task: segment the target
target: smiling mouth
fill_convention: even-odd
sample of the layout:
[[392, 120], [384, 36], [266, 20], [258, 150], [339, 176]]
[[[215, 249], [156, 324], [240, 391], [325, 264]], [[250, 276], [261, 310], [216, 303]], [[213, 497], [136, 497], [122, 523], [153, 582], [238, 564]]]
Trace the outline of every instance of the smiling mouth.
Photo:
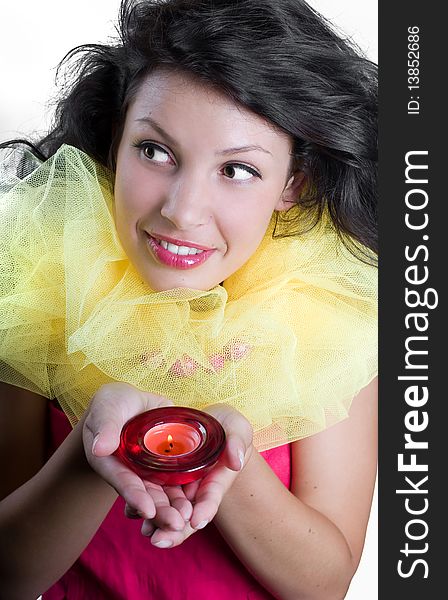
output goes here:
[[148, 246], [152, 255], [156, 258], [158, 262], [175, 269], [187, 269], [194, 268], [203, 264], [216, 251], [213, 249], [205, 249], [192, 246], [177, 245], [171, 242], [153, 237], [147, 233], [148, 241]]
[[173, 243], [168, 242], [162, 239], [153, 238], [159, 245], [173, 254], [184, 256], [191, 255], [201, 254], [204, 250], [195, 247], [191, 247], [182, 245], [177, 245]]

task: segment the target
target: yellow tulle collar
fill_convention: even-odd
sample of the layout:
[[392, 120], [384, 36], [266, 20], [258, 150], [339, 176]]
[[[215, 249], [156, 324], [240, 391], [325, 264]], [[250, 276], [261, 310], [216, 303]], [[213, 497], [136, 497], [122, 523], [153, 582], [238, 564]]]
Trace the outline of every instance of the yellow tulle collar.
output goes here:
[[106, 173], [81, 151], [64, 145], [54, 157], [42, 164], [22, 181], [15, 181], [1, 199], [1, 264], [0, 379], [58, 399], [73, 424], [78, 420], [98, 386], [108, 381], [125, 381], [143, 389], [170, 397], [176, 404], [200, 408], [215, 402], [227, 402], [247, 416], [255, 429], [255, 445], [262, 450], [309, 436], [346, 416], [352, 397], [376, 375], [376, 270], [358, 261], [343, 247], [328, 220], [323, 221], [309, 233], [295, 238], [272, 239], [273, 222], [255, 255], [222, 285], [206, 292], [186, 289], [151, 292], [125, 256], [117, 237], [111, 210], [113, 199]]

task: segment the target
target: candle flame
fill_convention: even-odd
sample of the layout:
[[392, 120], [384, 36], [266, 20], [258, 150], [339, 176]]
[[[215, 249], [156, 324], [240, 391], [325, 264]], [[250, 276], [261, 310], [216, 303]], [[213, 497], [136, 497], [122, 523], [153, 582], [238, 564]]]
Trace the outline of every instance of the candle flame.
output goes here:
[[173, 440], [172, 436], [169, 434], [168, 433], [168, 437], [167, 439], [168, 443], [170, 443], [171, 444]]

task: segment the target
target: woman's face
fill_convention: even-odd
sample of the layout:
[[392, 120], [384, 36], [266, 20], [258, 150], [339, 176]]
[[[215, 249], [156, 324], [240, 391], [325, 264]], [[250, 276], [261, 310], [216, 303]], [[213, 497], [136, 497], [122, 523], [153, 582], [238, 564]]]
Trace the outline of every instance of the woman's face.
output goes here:
[[118, 234], [125, 252], [146, 283], [156, 292], [176, 288], [208, 290], [222, 282], [241, 267], [256, 250], [265, 233], [274, 210], [286, 210], [294, 199], [294, 177], [286, 187], [292, 143], [289, 137], [255, 114], [236, 105], [222, 94], [187, 75], [158, 70], [144, 81], [128, 110], [123, 133], [118, 150], [115, 186], [115, 217]]

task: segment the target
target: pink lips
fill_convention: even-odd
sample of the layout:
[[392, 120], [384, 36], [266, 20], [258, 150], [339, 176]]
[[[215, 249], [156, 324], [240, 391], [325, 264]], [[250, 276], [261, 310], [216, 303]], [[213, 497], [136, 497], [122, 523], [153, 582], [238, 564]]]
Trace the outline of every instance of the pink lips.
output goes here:
[[[206, 249], [200, 246], [193, 246], [196, 248], [203, 249], [203, 253], [192, 255], [176, 255], [164, 248], [151, 236], [148, 234], [148, 245], [152, 252], [158, 260], [160, 262], [170, 267], [178, 269], [187, 269], [194, 268], [202, 264], [212, 255], [215, 250], [213, 249]], [[193, 247], [190, 243], [183, 242], [162, 238], [169, 242], [190, 247]]]

